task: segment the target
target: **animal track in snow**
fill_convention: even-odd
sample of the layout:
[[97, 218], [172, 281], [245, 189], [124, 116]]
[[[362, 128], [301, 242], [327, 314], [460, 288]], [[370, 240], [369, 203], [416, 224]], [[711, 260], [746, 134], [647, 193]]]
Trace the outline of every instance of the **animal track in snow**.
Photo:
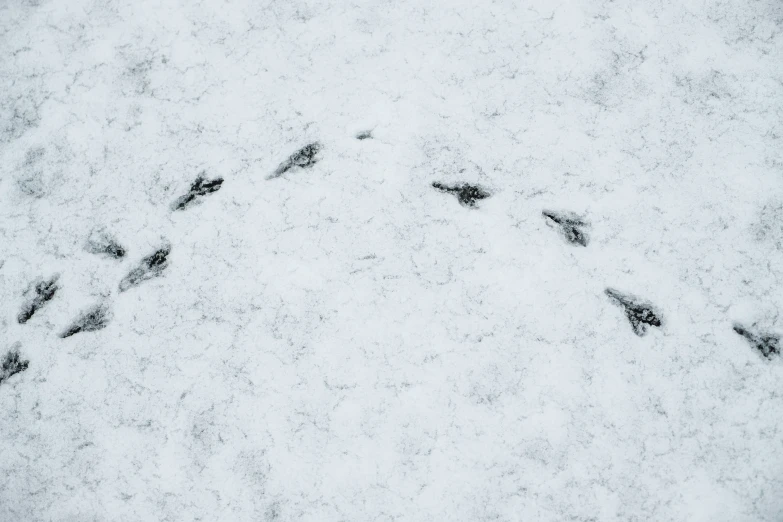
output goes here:
[[432, 186], [442, 192], [450, 193], [456, 196], [462, 205], [471, 208], [476, 208], [476, 201], [488, 198], [491, 194], [480, 186], [466, 183], [459, 185], [448, 186], [439, 182], [433, 182]]
[[30, 361], [21, 359], [19, 351], [20, 347], [20, 343], [15, 343], [4, 356], [0, 368], [0, 384], [14, 375], [27, 369]]
[[56, 274], [47, 280], [39, 280], [28, 290], [27, 294], [33, 294], [23, 306], [17, 317], [19, 324], [25, 324], [41, 308], [52, 299], [59, 288], [57, 282], [60, 274]]
[[771, 359], [773, 355], [780, 355], [780, 338], [778, 335], [766, 332], [751, 332], [748, 328], [736, 322], [733, 326], [734, 331], [743, 337], [767, 359]]
[[219, 177], [209, 181], [205, 176], [205, 172], [202, 172], [191, 185], [188, 193], [178, 198], [172, 205], [172, 210], [176, 211], [185, 209], [195, 202], [197, 199], [217, 191], [221, 188], [224, 179]]
[[103, 329], [107, 326], [110, 321], [111, 315], [108, 305], [104, 303], [100, 303], [81, 313], [73, 322], [69, 327], [60, 334], [60, 338], [67, 338], [81, 332], [91, 332]]
[[110, 235], [104, 229], [97, 229], [90, 233], [84, 249], [88, 252], [99, 255], [104, 255], [116, 259], [122, 259], [126, 254], [126, 250]]
[[149, 279], [160, 276], [168, 265], [168, 257], [171, 251], [171, 246], [167, 244], [157, 250], [152, 254], [142, 259], [137, 267], [130, 271], [121, 281], [119, 285], [120, 292], [124, 292], [131, 288], [136, 286]]
[[587, 246], [589, 242], [589, 238], [587, 234], [584, 230], [589, 224], [576, 215], [571, 213], [543, 210], [542, 215], [547, 219], [547, 223], [556, 225], [568, 243], [576, 245]]
[[647, 334], [648, 326], [660, 327], [663, 324], [658, 314], [654, 309], [652, 305], [629, 294], [625, 294], [611, 288], [607, 288], [605, 292], [615, 304], [622, 306], [635, 334], [641, 337]]
[[279, 165], [272, 175], [266, 179], [274, 179], [281, 176], [294, 167], [309, 168], [316, 164], [318, 160], [316, 156], [322, 149], [322, 145], [318, 142], [313, 142], [303, 147], [295, 152]]

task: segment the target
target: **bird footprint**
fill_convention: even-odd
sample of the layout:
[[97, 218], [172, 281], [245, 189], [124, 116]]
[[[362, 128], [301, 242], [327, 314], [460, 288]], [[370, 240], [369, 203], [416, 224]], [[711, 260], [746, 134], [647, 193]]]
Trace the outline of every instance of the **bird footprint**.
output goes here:
[[322, 145], [317, 142], [313, 142], [296, 151], [277, 167], [273, 174], [266, 179], [273, 179], [281, 176], [294, 167], [309, 168], [317, 163], [316, 155], [322, 150]]
[[543, 216], [547, 218], [547, 222], [550, 226], [555, 225], [559, 228], [561, 233], [570, 244], [579, 245], [586, 247], [589, 242], [589, 238], [584, 229], [590, 225], [575, 214], [564, 212], [557, 212], [546, 210], [542, 212]]
[[121, 281], [119, 285], [120, 292], [124, 292], [131, 288], [136, 286], [149, 279], [160, 276], [168, 265], [168, 257], [171, 251], [171, 246], [167, 244], [157, 250], [152, 254], [142, 259], [138, 266], [129, 272]]
[[439, 182], [433, 182], [432, 186], [442, 192], [450, 193], [456, 196], [461, 205], [471, 208], [475, 208], [477, 200], [482, 200], [490, 197], [490, 193], [478, 185], [471, 185], [467, 183], [449, 186]]
[[661, 327], [662, 323], [659, 312], [658, 314], [652, 305], [629, 294], [625, 294], [611, 288], [607, 288], [605, 292], [615, 304], [622, 306], [635, 334], [641, 337], [647, 334], [648, 326]]
[[27, 293], [34, 294], [23, 306], [17, 317], [19, 324], [24, 324], [41, 308], [52, 299], [59, 288], [57, 282], [60, 274], [56, 274], [47, 280], [38, 280]]
[[743, 337], [767, 359], [771, 359], [773, 355], [780, 355], [780, 338], [778, 335], [760, 331], [752, 332], [738, 322], [733, 325], [734, 331]]

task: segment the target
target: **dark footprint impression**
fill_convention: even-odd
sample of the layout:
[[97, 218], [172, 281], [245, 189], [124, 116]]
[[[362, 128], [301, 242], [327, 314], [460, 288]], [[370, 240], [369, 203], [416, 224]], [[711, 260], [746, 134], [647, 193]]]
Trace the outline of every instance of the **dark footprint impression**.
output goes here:
[[279, 165], [272, 175], [266, 179], [273, 179], [281, 176], [294, 167], [309, 168], [317, 163], [316, 155], [322, 150], [322, 145], [316, 141], [305, 146], [297, 151]]
[[19, 353], [20, 343], [15, 343], [2, 359], [2, 364], [0, 367], [0, 384], [14, 375], [27, 369], [29, 365], [29, 360], [22, 360]]
[[771, 359], [773, 355], [780, 355], [780, 336], [765, 332], [752, 332], [738, 322], [733, 325], [734, 331], [743, 337], [767, 359]]
[[110, 323], [110, 311], [108, 305], [101, 303], [87, 310], [74, 320], [68, 328], [60, 334], [60, 338], [67, 338], [81, 332], [91, 332], [103, 329]]
[[584, 228], [590, 227], [588, 223], [580, 218], [576, 215], [571, 213], [559, 212], [545, 210], [541, 213], [547, 219], [547, 223], [552, 227], [552, 224], [557, 225], [561, 233], [570, 244], [579, 245], [586, 247], [589, 242], [589, 238]]
[[102, 229], [98, 229], [91, 232], [87, 240], [85, 247], [86, 251], [94, 254], [107, 256], [116, 259], [122, 259], [126, 254], [126, 250], [107, 232]]
[[623, 293], [611, 288], [607, 288], [605, 292], [615, 304], [622, 306], [635, 334], [641, 337], [647, 334], [648, 326], [660, 327], [662, 324], [659, 313], [655, 311], [652, 305], [633, 296]]
[[119, 285], [120, 292], [123, 292], [131, 288], [136, 286], [149, 279], [160, 276], [168, 265], [168, 257], [171, 251], [171, 246], [167, 244], [156, 251], [152, 254], [142, 259], [139, 265], [128, 273], [121, 281]]
[[39, 280], [26, 292], [32, 295], [23, 306], [17, 317], [19, 324], [25, 324], [41, 308], [52, 299], [59, 288], [57, 282], [60, 274], [56, 274], [47, 280]]
[[437, 182], [433, 182], [432, 186], [442, 192], [454, 194], [462, 205], [471, 208], [476, 208], [476, 201], [488, 198], [491, 194], [480, 186], [464, 183], [461, 185], [456, 185], [450, 186]]
[[371, 139], [373, 138], [372, 133], [373, 132], [369, 130], [365, 130], [360, 132], [355, 135], [356, 139], [360, 140]]
[[184, 210], [199, 198], [217, 191], [221, 188], [224, 179], [219, 177], [209, 181], [205, 176], [205, 172], [202, 172], [191, 185], [188, 193], [178, 198], [172, 205], [172, 210]]

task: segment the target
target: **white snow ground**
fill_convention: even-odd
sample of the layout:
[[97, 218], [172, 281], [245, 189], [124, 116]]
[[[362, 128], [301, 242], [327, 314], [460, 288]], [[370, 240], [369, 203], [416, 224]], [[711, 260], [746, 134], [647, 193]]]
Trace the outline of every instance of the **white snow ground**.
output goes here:
[[[783, 324], [783, 7], [780, 1], [476, 2], [409, 0], [396, 2], [0, 0], [0, 355], [17, 342], [29, 368], [0, 383], [0, 521], [783, 521], [783, 362], [765, 358], [731, 328], [735, 321], [780, 335]], [[608, 286], [637, 295], [656, 305], [664, 323], [641, 338], [604, 292]], [[544, 208], [574, 212], [590, 222], [588, 247], [572, 246], [540, 215]], [[16, 321], [31, 281], [60, 273], [58, 293], [24, 325]], [[166, 241], [172, 246], [167, 269], [121, 293], [119, 280]], [[200, 172], [226, 179], [221, 189], [181, 212], [170, 209]], [[58, 337], [79, 313], [101, 301], [112, 309], [106, 329]], [[493, 193], [472, 209], [431, 187], [432, 181], [478, 183]], [[324, 145], [316, 165], [267, 180], [281, 161], [313, 140]], [[102, 227], [128, 251], [120, 261], [86, 251], [84, 242]], [[374, 138], [357, 141], [356, 133], [370, 128]]]

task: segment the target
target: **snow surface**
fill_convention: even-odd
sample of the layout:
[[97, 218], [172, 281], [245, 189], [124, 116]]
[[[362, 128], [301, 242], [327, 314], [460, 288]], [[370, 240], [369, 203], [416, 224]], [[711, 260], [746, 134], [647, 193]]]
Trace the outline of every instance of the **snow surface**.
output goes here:
[[[29, 367], [0, 383], [0, 521], [783, 521], [783, 361], [764, 357], [731, 328], [735, 322], [780, 335], [783, 324], [783, 9], [780, 0], [714, 1], [368, 1], [0, 0], [0, 356], [17, 343]], [[633, 294], [657, 307], [664, 324], [639, 337], [606, 287]], [[569, 244], [541, 211], [579, 216], [588, 226], [588, 246]], [[23, 325], [16, 320], [36, 282], [59, 274], [57, 293]], [[143, 260], [169, 244], [167, 261], [122, 293], [117, 286]], [[72, 322], [97, 305], [109, 310], [106, 327], [61, 338]], [[431, 185], [477, 184], [492, 194], [471, 208]], [[224, 184], [179, 212], [171, 208], [201, 174]], [[301, 147], [318, 142], [317, 163], [274, 176], [276, 169]], [[94, 252], [112, 237], [125, 252], [121, 258]]]

